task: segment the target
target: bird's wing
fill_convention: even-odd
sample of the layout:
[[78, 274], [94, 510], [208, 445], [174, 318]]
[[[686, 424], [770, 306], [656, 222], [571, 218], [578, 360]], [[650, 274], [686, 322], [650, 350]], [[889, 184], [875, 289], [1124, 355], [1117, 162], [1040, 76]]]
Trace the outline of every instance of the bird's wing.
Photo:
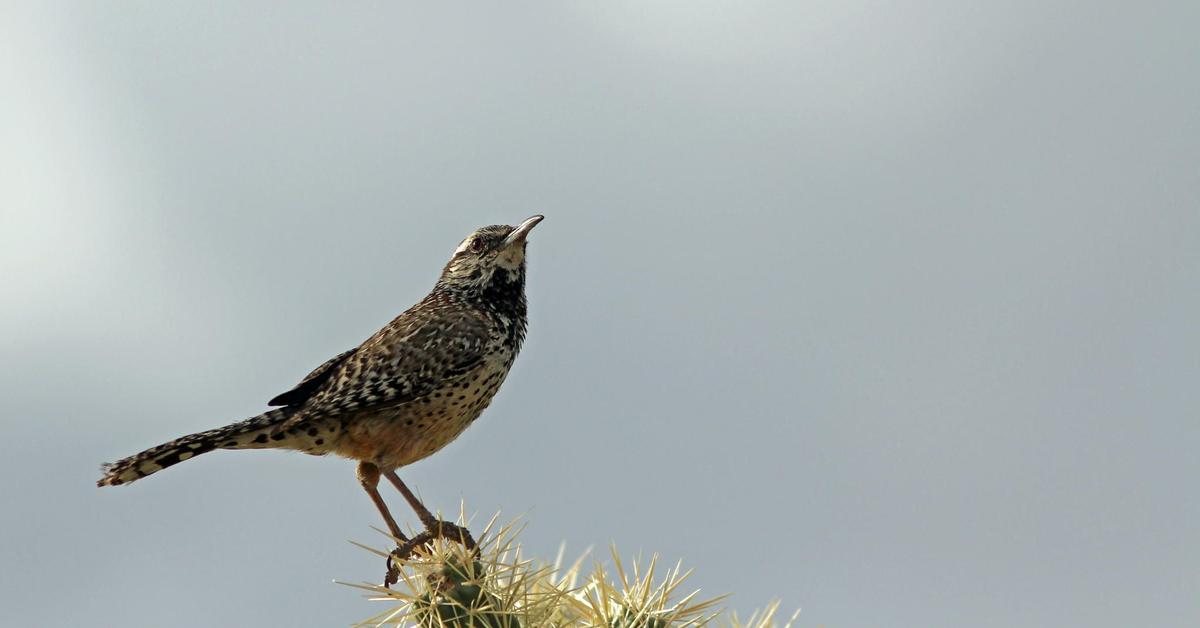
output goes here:
[[293, 388], [272, 398], [268, 403], [269, 406], [299, 406], [309, 399], [330, 377], [344, 361], [357, 351], [357, 347], [344, 352], [323, 363], [311, 372]]
[[365, 408], [402, 404], [432, 393], [438, 387], [466, 373], [483, 359], [487, 349], [490, 328], [482, 314], [473, 311], [456, 309], [435, 311], [408, 311], [367, 341], [339, 364], [305, 403], [306, 416], [334, 415]]

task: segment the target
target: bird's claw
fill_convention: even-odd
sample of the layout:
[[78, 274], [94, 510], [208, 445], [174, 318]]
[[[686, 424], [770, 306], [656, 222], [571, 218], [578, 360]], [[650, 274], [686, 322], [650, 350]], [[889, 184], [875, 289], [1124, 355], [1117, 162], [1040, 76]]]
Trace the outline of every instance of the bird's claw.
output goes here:
[[400, 574], [399, 562], [411, 557], [418, 547], [425, 546], [437, 538], [441, 538], [458, 542], [471, 552], [474, 558], [479, 558], [481, 553], [478, 545], [471, 534], [466, 528], [447, 521], [437, 521], [423, 532], [402, 543], [390, 553], [387, 559], [387, 571], [384, 582], [384, 587], [388, 587], [398, 582]]

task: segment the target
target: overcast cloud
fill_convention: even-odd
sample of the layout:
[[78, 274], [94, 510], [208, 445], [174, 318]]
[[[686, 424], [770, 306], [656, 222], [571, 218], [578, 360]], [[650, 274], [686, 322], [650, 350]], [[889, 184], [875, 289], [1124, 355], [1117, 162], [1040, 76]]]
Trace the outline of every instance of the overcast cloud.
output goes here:
[[331, 580], [377, 580], [383, 564], [344, 541], [378, 542], [376, 514], [346, 461], [275, 452], [218, 452], [122, 490], [96, 490], [98, 465], [176, 436], [250, 416], [325, 359], [356, 344], [425, 294], [458, 241], [477, 226], [547, 215], [530, 240], [530, 337], [512, 375], [485, 417], [442, 453], [400, 472], [433, 507], [527, 517], [526, 547], [548, 559], [564, 541], [569, 555], [613, 542], [625, 553], [654, 552], [697, 569], [692, 583], [744, 613], [775, 599], [803, 611], [798, 626], [1200, 626], [1200, 330], [1200, 3], [839, 2], [608, 2], [364, 5], [289, 3], [7, 3], [0, 10], [0, 459], [7, 478], [0, 524], [0, 624], [15, 626], [347, 625], [381, 609]]

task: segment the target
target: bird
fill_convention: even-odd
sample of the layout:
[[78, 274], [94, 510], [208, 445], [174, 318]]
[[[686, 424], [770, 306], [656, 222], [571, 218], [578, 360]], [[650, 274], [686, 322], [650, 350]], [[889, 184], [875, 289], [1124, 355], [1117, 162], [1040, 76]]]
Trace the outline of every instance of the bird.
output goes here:
[[[527, 332], [526, 267], [527, 236], [545, 217], [536, 214], [516, 226], [492, 225], [477, 229], [460, 242], [429, 294], [360, 344], [322, 363], [291, 389], [272, 398], [267, 405], [275, 408], [239, 422], [184, 436], [103, 466], [99, 487], [130, 484], [166, 468], [218, 449], [286, 449], [319, 456], [331, 454], [358, 461], [355, 476], [379, 511], [393, 538], [410, 548], [435, 537], [456, 538], [473, 548], [476, 544], [466, 529], [435, 518], [401, 480], [395, 470], [430, 456], [452, 442], [483, 413], [506, 378], [523, 343]], [[401, 532], [377, 488], [381, 476], [389, 479], [415, 511], [427, 530], [411, 540]]]

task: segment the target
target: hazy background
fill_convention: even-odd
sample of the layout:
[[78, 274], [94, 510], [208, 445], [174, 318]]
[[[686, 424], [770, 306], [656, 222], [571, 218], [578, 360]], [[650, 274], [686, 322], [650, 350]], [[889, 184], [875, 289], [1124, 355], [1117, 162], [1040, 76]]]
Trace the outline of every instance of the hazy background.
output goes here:
[[440, 455], [401, 471], [433, 507], [528, 517], [527, 548], [544, 557], [615, 543], [628, 555], [644, 549], [697, 568], [693, 583], [744, 613], [779, 596], [785, 609], [803, 608], [799, 626], [1194, 626], [1200, 623], [1200, 71], [1200, 4], [1059, 2], [594, 2], [255, 7], [242, 3], [5, 3], [0, 11], [0, 411], [4, 496], [0, 519], [0, 624], [16, 626], [346, 625], [383, 609], [331, 580], [378, 580], [383, 563], [344, 541], [380, 542], [377, 516], [347, 461], [273, 452], [218, 452], [123, 490], [96, 490], [97, 466], [164, 440], [254, 414], [323, 360], [357, 343], [425, 294], [458, 241], [477, 226], [546, 214], [530, 241], [530, 338], [512, 376], [485, 417]]

